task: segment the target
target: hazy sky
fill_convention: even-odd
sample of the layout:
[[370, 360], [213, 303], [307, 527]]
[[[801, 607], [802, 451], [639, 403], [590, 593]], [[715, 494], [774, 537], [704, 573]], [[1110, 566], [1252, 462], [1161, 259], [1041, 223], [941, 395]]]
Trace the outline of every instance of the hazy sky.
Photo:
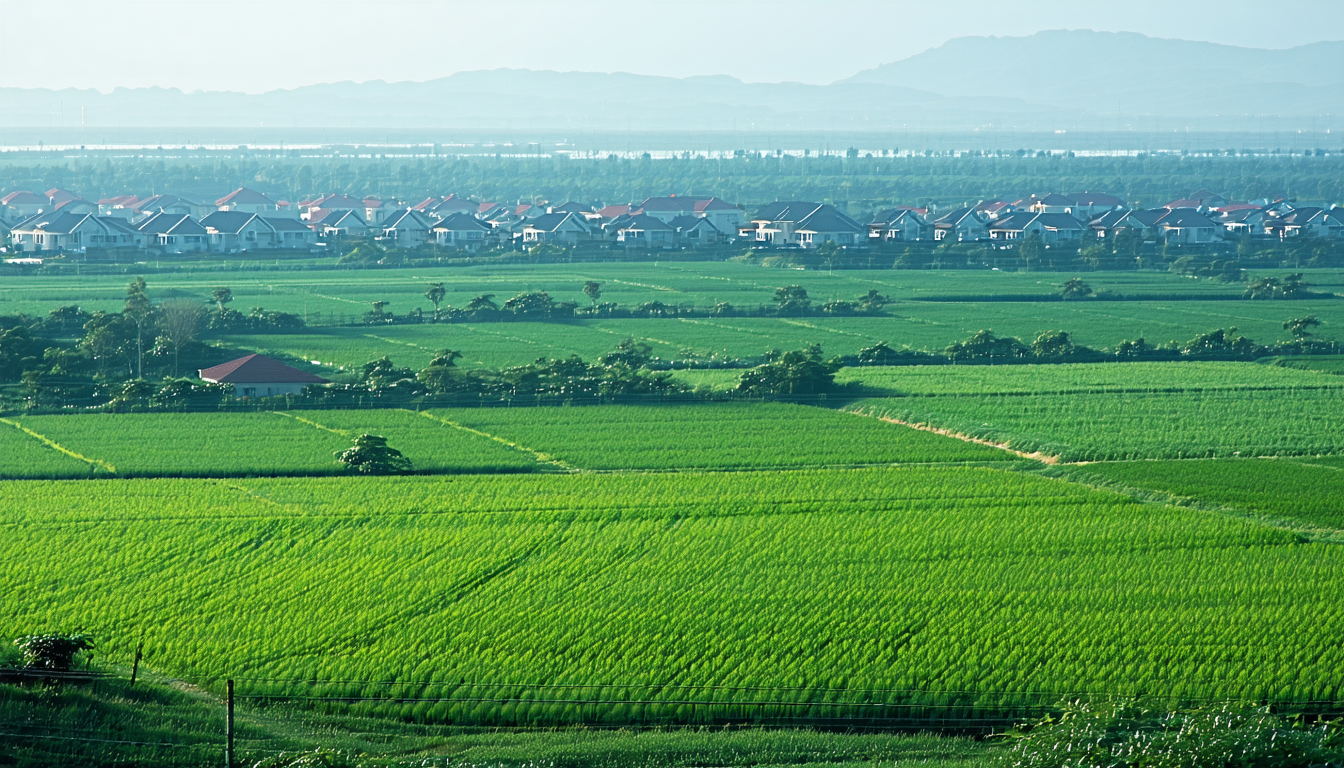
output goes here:
[[1118, 31], [1252, 47], [1283, 48], [1317, 41], [1344, 39], [1344, 0], [1281, 0], [1267, 5], [1261, 0], [1127, 0], [1093, 3], [1051, 0], [920, 0], [913, 2], [866, 0], [659, 0], [549, 0], [540, 3], [523, 0], [231, 0], [211, 3], [197, 0], [0, 0], [0, 30], [5, 44], [0, 87], [168, 87], [255, 92], [342, 80], [427, 80], [465, 70], [511, 68], [628, 72], [673, 76], [728, 74], [748, 81], [825, 83], [935, 47], [950, 38], [967, 35], [1021, 36], [1045, 29], [1088, 29]]

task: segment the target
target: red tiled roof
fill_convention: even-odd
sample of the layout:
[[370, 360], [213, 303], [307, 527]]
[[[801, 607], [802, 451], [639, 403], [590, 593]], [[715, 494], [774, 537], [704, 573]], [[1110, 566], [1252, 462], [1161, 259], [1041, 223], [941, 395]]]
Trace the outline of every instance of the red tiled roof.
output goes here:
[[626, 215], [630, 213], [631, 207], [629, 204], [622, 204], [618, 205], [607, 205], [596, 212], [603, 218], [612, 219], [622, 215]]
[[262, 194], [247, 188], [241, 188], [216, 201], [216, 205], [224, 205], [228, 204], [237, 205], [274, 205], [274, 202]]
[[7, 205], [46, 205], [51, 203], [48, 199], [26, 191], [16, 191], [0, 199], [0, 204]]
[[287, 365], [271, 358], [256, 354], [253, 354], [209, 368], [200, 370], [199, 375], [202, 380], [223, 383], [281, 383], [296, 384], [327, 383], [325, 379]]

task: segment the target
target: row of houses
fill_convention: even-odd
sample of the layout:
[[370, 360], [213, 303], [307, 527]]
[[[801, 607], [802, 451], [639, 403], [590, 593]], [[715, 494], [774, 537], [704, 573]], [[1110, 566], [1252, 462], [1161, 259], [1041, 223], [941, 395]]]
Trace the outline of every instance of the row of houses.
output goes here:
[[[336, 194], [301, 201], [290, 211], [245, 187], [215, 201], [212, 211], [177, 195], [104, 200], [95, 208], [64, 190], [48, 190], [48, 207], [10, 225], [0, 224], [13, 252], [31, 253], [127, 247], [158, 249], [166, 253], [219, 252], [301, 249], [350, 238], [369, 238], [391, 247], [414, 248], [430, 243], [471, 252], [487, 245], [604, 242], [631, 248], [687, 248], [735, 241], [761, 247], [811, 249], [830, 243], [843, 248], [891, 242], [984, 242], [1005, 247], [1035, 234], [1048, 244], [1112, 237], [1127, 230], [1146, 241], [1182, 244], [1217, 244], [1230, 234], [1263, 237], [1339, 237], [1344, 227], [1344, 209], [1268, 200], [1237, 203], [1204, 189], [1155, 209], [1129, 209], [1120, 198], [1102, 193], [1044, 194], [1013, 200], [989, 200], [944, 211], [928, 207], [900, 206], [880, 211], [865, 225], [833, 205], [803, 201], [776, 201], [747, 216], [740, 206], [709, 196], [647, 198], [639, 203], [599, 206], [573, 202], [558, 205], [490, 203], [453, 195], [427, 198], [414, 205], [391, 207], [379, 199]], [[13, 193], [0, 200], [11, 210], [28, 204]]]

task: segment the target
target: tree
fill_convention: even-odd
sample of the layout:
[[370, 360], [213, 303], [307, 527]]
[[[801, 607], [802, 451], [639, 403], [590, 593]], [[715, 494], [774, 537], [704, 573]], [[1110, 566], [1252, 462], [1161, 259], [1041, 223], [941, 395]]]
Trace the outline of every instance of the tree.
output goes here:
[[1018, 254], [1025, 270], [1031, 270], [1039, 265], [1044, 256], [1045, 248], [1039, 232], [1033, 230], [1023, 239], [1018, 247]]
[[810, 300], [805, 289], [796, 284], [776, 289], [774, 297], [779, 314], [804, 314], [810, 307]]
[[1064, 283], [1061, 287], [1059, 292], [1062, 298], [1067, 301], [1083, 299], [1093, 295], [1093, 289], [1079, 278], [1072, 278]]
[[857, 299], [858, 306], [862, 311], [872, 313], [879, 312], [883, 307], [892, 302], [890, 298], [881, 294], [875, 289], [870, 289], [867, 293]]
[[601, 283], [594, 281], [586, 281], [583, 286], [582, 291], [590, 300], [595, 309], [601, 295]]
[[971, 360], [1004, 361], [1026, 358], [1031, 352], [1020, 340], [1012, 337], [997, 337], [991, 330], [986, 329], [978, 332], [964, 342], [957, 342], [947, 347], [945, 353], [952, 361]]
[[530, 317], [546, 317], [550, 316], [555, 306], [554, 302], [546, 292], [524, 292], [507, 300], [503, 305], [504, 309], [519, 316]]
[[70, 634], [50, 633], [52, 634], [32, 635], [19, 638], [15, 642], [22, 652], [26, 666], [30, 668], [57, 671], [69, 671], [77, 654], [93, 649], [95, 645], [92, 638], [87, 635], [78, 633]]
[[364, 315], [363, 321], [367, 324], [374, 324], [391, 323], [393, 319], [393, 315], [385, 310], [389, 306], [389, 302], [382, 300], [378, 300], [371, 303], [372, 309]]
[[869, 365], [890, 365], [897, 361], [900, 355], [885, 342], [879, 342], [871, 346], [861, 349], [858, 354], [858, 362]]
[[653, 356], [652, 346], [645, 342], [637, 341], [631, 337], [627, 337], [620, 342], [615, 351], [609, 353], [600, 358], [599, 363], [605, 366], [617, 364], [623, 364], [633, 369], [638, 369], [644, 366]]
[[430, 364], [416, 375], [416, 380], [429, 391], [433, 393], [443, 393], [461, 390], [466, 383], [466, 379], [456, 368], [455, 361], [462, 358], [462, 352], [445, 349], [439, 351]]
[[159, 318], [158, 325], [161, 333], [167, 340], [173, 352], [174, 358], [174, 375], [178, 375], [180, 352], [183, 346], [196, 340], [206, 316], [205, 306], [188, 299], [174, 299], [161, 304], [159, 308]]
[[1076, 348], [1069, 333], [1061, 331], [1048, 331], [1042, 333], [1036, 338], [1031, 347], [1033, 355], [1040, 359], [1051, 359], [1055, 360], [1067, 358], [1075, 354]]
[[226, 287], [212, 289], [212, 299], [216, 304], [219, 313], [222, 315], [226, 312], [226, 305], [233, 300], [231, 289]]
[[486, 294], [474, 298], [466, 305], [466, 311], [476, 313], [484, 311], [497, 311], [500, 307], [493, 301], [495, 294]]
[[1311, 328], [1320, 327], [1321, 321], [1314, 316], [1306, 316], [1306, 317], [1291, 319], [1283, 324], [1283, 329], [1289, 331], [1295, 339], [1304, 340], [1312, 335]]
[[412, 468], [412, 462], [399, 451], [389, 446], [385, 437], [369, 434], [360, 434], [351, 447], [337, 454], [337, 463], [342, 464], [347, 470], [364, 474], [374, 474], [378, 475], [409, 472]]
[[831, 240], [828, 240], [816, 248], [816, 255], [820, 263], [824, 265], [828, 271], [833, 270], [840, 256], [840, 249], [837, 243]]
[[446, 290], [443, 282], [437, 282], [435, 283], [430, 283], [427, 290], [424, 295], [434, 306], [434, 321], [437, 322], [440, 318], [440, 305], [446, 296]]
[[1252, 281], [1243, 293], [1243, 298], [1252, 300], [1282, 298], [1283, 294], [1283, 287], [1277, 278], [1269, 277], [1261, 277]]
[[771, 361], [744, 372], [734, 392], [754, 396], [784, 396], [813, 395], [827, 392], [833, 389], [836, 366], [822, 361], [820, 347], [814, 345], [806, 349], [786, 352]]
[[137, 378], [143, 378], [143, 340], [145, 332], [148, 328], [153, 314], [153, 307], [147, 294], [146, 281], [142, 277], [138, 277], [128, 285], [123, 315], [135, 325], [136, 331], [137, 366], [136, 371]]

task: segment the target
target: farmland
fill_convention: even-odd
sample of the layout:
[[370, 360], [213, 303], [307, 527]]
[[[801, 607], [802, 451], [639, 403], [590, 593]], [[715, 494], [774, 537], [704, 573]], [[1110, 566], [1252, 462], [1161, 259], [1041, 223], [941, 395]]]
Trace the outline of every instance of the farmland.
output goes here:
[[1333, 388], [1290, 392], [1224, 391], [1203, 392], [1074, 394], [1060, 395], [874, 398], [859, 401], [848, 407], [855, 412], [910, 423], [919, 423], [1005, 445], [1016, 450], [1046, 453], [1067, 461], [1333, 454], [1344, 450], [1344, 390]]
[[[0, 500], [6, 552], [0, 585], [11, 598], [0, 627], [8, 635], [46, 621], [77, 624], [98, 632], [106, 659], [125, 659], [143, 631], [148, 665], [209, 684], [227, 675], [243, 680], [248, 695], [341, 697], [357, 711], [440, 721], [495, 723], [693, 721], [720, 711], [753, 716], [846, 716], [872, 704], [959, 716], [1003, 716], [1070, 692], [1146, 694], [1187, 701], [1258, 697], [1300, 706], [1335, 697], [1344, 615], [1332, 588], [1344, 574], [1344, 550], [1237, 517], [1137, 502], [1123, 495], [993, 468], [913, 467], [789, 472], [458, 476], [454, 477], [10, 482]], [[61, 574], [56, 591], [30, 588]]]

